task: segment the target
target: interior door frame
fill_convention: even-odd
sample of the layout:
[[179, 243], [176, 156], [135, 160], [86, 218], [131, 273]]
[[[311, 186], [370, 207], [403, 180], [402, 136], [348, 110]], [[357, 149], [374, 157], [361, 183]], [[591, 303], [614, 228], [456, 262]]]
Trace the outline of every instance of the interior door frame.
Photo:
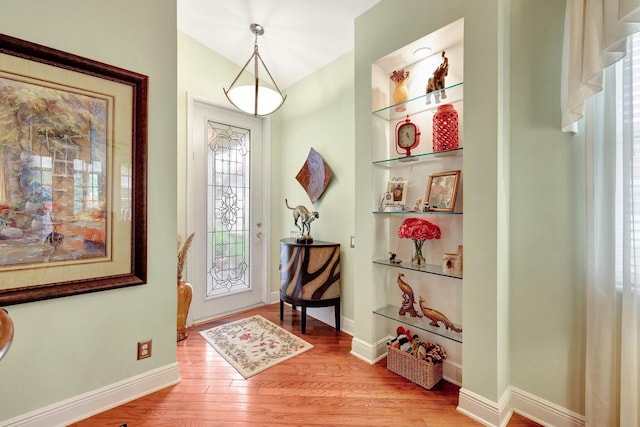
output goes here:
[[[271, 278], [269, 272], [272, 258], [270, 241], [271, 207], [270, 193], [271, 183], [270, 165], [271, 161], [271, 117], [259, 117], [262, 121], [262, 152], [262, 184], [261, 188], [263, 201], [262, 208], [263, 225], [261, 229], [263, 242], [262, 267], [260, 273], [264, 278], [264, 284], [261, 295], [261, 302], [268, 305], [271, 301]], [[183, 207], [185, 228], [185, 237], [194, 231], [194, 220], [190, 217], [188, 205], [189, 198], [188, 193], [192, 178], [188, 172], [193, 160], [193, 146], [194, 142], [193, 123], [193, 116], [196, 103], [206, 104], [211, 107], [240, 114], [237, 110], [230, 108], [225, 104], [197, 95], [187, 92], [186, 125], [187, 137], [185, 179], [185, 184], [182, 190], [185, 194], [185, 206]], [[194, 325], [191, 311], [187, 320], [187, 325]], [[199, 319], [198, 324], [220, 317], [213, 316], [206, 319]], [[188, 257], [187, 256], [186, 281], [189, 281]], [[227, 315], [231, 313], [225, 313], [220, 316]]]

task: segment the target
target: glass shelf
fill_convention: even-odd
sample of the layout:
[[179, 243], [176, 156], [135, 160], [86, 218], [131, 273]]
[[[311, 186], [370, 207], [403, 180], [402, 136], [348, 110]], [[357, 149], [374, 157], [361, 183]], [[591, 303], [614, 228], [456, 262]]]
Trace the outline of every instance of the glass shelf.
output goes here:
[[417, 163], [425, 162], [426, 161], [439, 160], [444, 157], [455, 157], [462, 156], [462, 147], [454, 149], [435, 152], [431, 152], [408, 156], [403, 156], [380, 160], [374, 161], [372, 163], [377, 166], [388, 167], [396, 166], [405, 164], [408, 166]]
[[386, 210], [384, 211], [373, 211], [372, 214], [387, 215], [463, 215], [463, 212], [452, 212], [430, 211], [426, 212], [418, 211], [404, 211]]
[[399, 268], [421, 272], [436, 275], [454, 278], [457, 279], [462, 279], [462, 273], [455, 274], [447, 273], [443, 272], [441, 265], [432, 265], [428, 264], [422, 267], [417, 267], [412, 265], [411, 260], [406, 260], [399, 264], [395, 264], [391, 263], [388, 259], [377, 259], [372, 262], [376, 264]]
[[[430, 325], [430, 320], [424, 317], [412, 317], [406, 314], [401, 316], [399, 313], [400, 308], [398, 306], [390, 305], [385, 306], [373, 311], [374, 314], [393, 320], [418, 329], [424, 331], [440, 336], [459, 343], [462, 343], [462, 333], [457, 333], [445, 328], [440, 322], [438, 328]], [[461, 328], [459, 324], [454, 326]]]
[[[450, 103], [456, 103], [463, 100], [463, 81], [430, 93], [421, 95], [410, 99], [401, 103], [395, 104], [373, 111], [373, 114], [387, 120], [396, 120], [405, 118], [408, 115], [415, 115], [427, 111], [434, 110], [440, 105]], [[443, 98], [443, 94], [447, 97]]]

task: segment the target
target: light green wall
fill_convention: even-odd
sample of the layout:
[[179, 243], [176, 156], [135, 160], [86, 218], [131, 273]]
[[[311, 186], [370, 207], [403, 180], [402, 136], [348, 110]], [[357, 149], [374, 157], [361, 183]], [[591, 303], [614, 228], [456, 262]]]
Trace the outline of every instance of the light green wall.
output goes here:
[[[376, 306], [371, 286], [372, 215], [368, 213], [375, 198], [370, 185], [370, 64], [374, 60], [464, 15], [465, 19], [465, 173], [464, 387], [496, 402], [507, 383], [571, 410], [582, 413], [584, 301], [580, 286], [583, 282], [583, 154], [581, 138], [560, 134], [558, 109], [560, 42], [564, 4], [555, 0], [510, 0], [510, 27], [503, 21], [504, 1], [459, 0], [453, 1], [385, 0], [356, 21], [355, 50], [291, 87], [285, 107], [272, 117], [271, 184], [272, 250], [277, 251], [277, 237], [289, 234], [291, 214], [284, 208], [282, 198], [310, 203], [294, 178], [311, 145], [323, 155], [335, 173], [333, 182], [317, 205], [322, 217], [312, 226], [314, 237], [343, 244], [344, 316], [355, 321], [356, 337], [370, 343], [376, 340], [371, 309]], [[16, 323], [16, 340], [0, 366], [0, 419], [5, 419], [70, 398], [175, 361], [175, 290], [166, 277], [174, 277], [176, 229], [184, 235], [184, 218], [176, 219], [176, 206], [184, 208], [186, 123], [186, 91], [225, 104], [220, 86], [233, 78], [239, 68], [180, 33], [166, 30], [175, 27], [175, 5], [169, 0], [113, 0], [109, 2], [62, 0], [54, 2], [0, 0], [2, 32], [150, 75], [149, 167], [149, 285], [8, 307]], [[135, 362], [135, 342], [148, 336], [154, 338], [153, 358]], [[510, 33], [510, 50], [500, 45], [499, 34]], [[357, 234], [357, 250], [348, 249], [349, 235]], [[506, 83], [510, 93], [508, 111], [503, 110]], [[272, 290], [277, 290], [278, 274], [272, 270]], [[180, 62], [176, 74], [176, 43]], [[510, 263], [504, 266], [505, 249]]]
[[[148, 284], [139, 286], [11, 306], [7, 307], [15, 325], [15, 338], [12, 346], [0, 364], [0, 421], [75, 397], [175, 362], [176, 258], [176, 164], [175, 160], [176, 112], [176, 38], [175, 30], [176, 6], [173, 0], [130, 0], [94, 1], [58, 0], [52, 3], [35, 0], [0, 0], [0, 27], [3, 33], [144, 74], [149, 76], [148, 167]], [[153, 338], [153, 357], [142, 361], [136, 361], [137, 340]]]
[[[330, 64], [288, 88], [286, 102], [278, 113], [278, 121], [274, 127], [278, 132], [278, 136], [273, 138], [274, 151], [272, 157], [280, 162], [273, 172], [279, 185], [272, 185], [271, 201], [274, 214], [273, 221], [279, 224], [279, 231], [274, 232], [271, 248], [276, 260], [279, 253], [279, 238], [289, 237], [290, 231], [295, 229], [291, 212], [283, 205], [286, 197], [291, 206], [301, 204], [319, 212], [320, 216], [311, 226], [313, 239], [341, 243], [341, 283], [342, 287], [341, 304], [343, 317], [353, 319], [354, 296], [353, 292], [355, 271], [354, 264], [354, 249], [350, 249], [350, 236], [354, 234], [354, 199], [355, 195], [354, 178], [354, 90], [353, 51], [342, 56]], [[306, 160], [311, 146], [321, 155], [332, 169], [332, 179], [321, 198], [313, 205], [304, 189], [294, 178]], [[272, 283], [279, 284], [279, 275], [277, 269], [272, 269]]]
[[[352, 318], [353, 306], [353, 271], [349, 243], [350, 236], [354, 234], [353, 211], [354, 186], [353, 159], [354, 132], [353, 127], [353, 53], [349, 53], [286, 89], [287, 100], [281, 109], [270, 117], [270, 170], [271, 192], [264, 197], [270, 205], [270, 248], [271, 252], [270, 283], [272, 293], [278, 293], [280, 279], [278, 270], [279, 240], [288, 236], [293, 227], [291, 212], [284, 206], [284, 197], [288, 198], [290, 204], [301, 204], [320, 212], [320, 218], [312, 224], [312, 234], [315, 239], [340, 243], [342, 251], [342, 279], [343, 289], [342, 312], [345, 317]], [[186, 234], [186, 193], [187, 93], [206, 99], [224, 108], [230, 108], [221, 88], [229, 83], [236, 77], [239, 67], [183, 33], [178, 33], [178, 189], [178, 205], [185, 208], [179, 212], [178, 224], [182, 234]], [[307, 157], [311, 146], [319, 152], [331, 167], [333, 174], [331, 183], [321, 198], [314, 205], [295, 177]]]
[[559, 99], [564, 3], [556, 0], [511, 1], [511, 198], [511, 384], [578, 413], [584, 413], [584, 352], [585, 309], [583, 292], [585, 263], [583, 248], [585, 239], [584, 198], [584, 141], [581, 135], [574, 136], [561, 133]]
[[488, 2], [465, 1], [465, 118], [465, 151], [464, 155], [465, 195], [464, 241], [465, 245], [463, 308], [464, 341], [463, 346], [463, 385], [466, 389], [497, 402], [508, 387], [508, 344], [505, 329], [508, 325], [508, 259], [508, 230], [507, 214], [509, 198], [503, 186], [508, 168], [509, 154], [508, 137], [504, 133], [504, 93], [507, 77], [504, 73], [505, 55], [503, 41], [500, 37], [504, 35], [503, 0], [495, 0]]
[[231, 83], [239, 71], [240, 67], [181, 32], [178, 32], [178, 74], [177, 92], [178, 102], [178, 136], [177, 140], [178, 204], [178, 232], [183, 236], [187, 235], [186, 214], [188, 208], [186, 200], [187, 132], [187, 94], [204, 99], [213, 104], [228, 109], [229, 103], [224, 94], [222, 89]]

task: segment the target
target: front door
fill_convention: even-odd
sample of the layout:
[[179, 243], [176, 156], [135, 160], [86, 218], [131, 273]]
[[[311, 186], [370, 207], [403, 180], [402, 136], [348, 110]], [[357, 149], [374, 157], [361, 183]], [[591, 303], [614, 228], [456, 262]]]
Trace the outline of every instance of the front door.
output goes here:
[[263, 120], [214, 106], [203, 101], [190, 99], [191, 131], [188, 156], [187, 205], [187, 229], [196, 232], [188, 259], [187, 278], [194, 288], [190, 316], [194, 323], [199, 323], [224, 315], [264, 303], [266, 299], [266, 271], [263, 220], [265, 210], [261, 183], [265, 183], [263, 161]]

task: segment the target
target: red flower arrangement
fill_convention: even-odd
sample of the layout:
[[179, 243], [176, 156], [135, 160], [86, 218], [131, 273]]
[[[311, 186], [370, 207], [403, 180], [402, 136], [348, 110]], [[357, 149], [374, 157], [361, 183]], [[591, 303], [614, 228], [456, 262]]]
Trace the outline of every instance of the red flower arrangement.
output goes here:
[[441, 232], [438, 226], [426, 220], [419, 218], [407, 218], [402, 223], [398, 231], [398, 237], [403, 238], [409, 238], [413, 240], [415, 248], [415, 255], [413, 259], [413, 263], [421, 267], [425, 262], [424, 256], [422, 254], [422, 246], [426, 240], [437, 239], [441, 239]]
[[438, 226], [426, 220], [419, 218], [406, 218], [403, 222], [398, 231], [398, 237], [403, 238], [408, 238], [421, 241], [433, 239], [441, 239], [441, 232]]

